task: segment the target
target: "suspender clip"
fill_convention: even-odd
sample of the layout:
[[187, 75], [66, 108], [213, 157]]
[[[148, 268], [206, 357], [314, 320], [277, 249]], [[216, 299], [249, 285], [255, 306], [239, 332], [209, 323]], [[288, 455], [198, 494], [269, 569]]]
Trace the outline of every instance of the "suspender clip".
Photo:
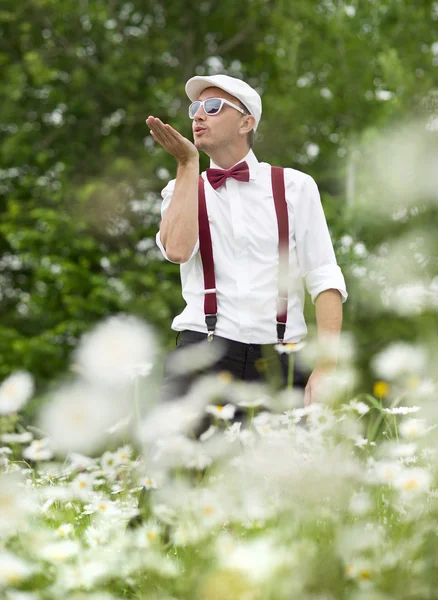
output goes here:
[[213, 336], [215, 332], [215, 328], [217, 321], [217, 314], [208, 314], [206, 315], [205, 316], [205, 321], [207, 326], [208, 332], [207, 340], [210, 342], [213, 340]]
[[286, 323], [278, 322], [277, 320], [277, 333], [278, 343], [280, 344], [284, 344], [284, 338], [286, 327]]

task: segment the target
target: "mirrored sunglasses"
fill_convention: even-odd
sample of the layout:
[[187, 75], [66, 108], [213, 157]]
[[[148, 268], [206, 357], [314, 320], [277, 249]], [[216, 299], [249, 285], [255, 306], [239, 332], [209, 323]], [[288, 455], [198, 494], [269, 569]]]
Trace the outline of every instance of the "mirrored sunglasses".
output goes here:
[[189, 116], [192, 120], [201, 106], [202, 106], [205, 113], [210, 116], [218, 114], [221, 110], [225, 104], [226, 104], [234, 108], [243, 114], [246, 114], [244, 110], [235, 104], [225, 99], [221, 98], [209, 98], [203, 101], [196, 101], [192, 103], [189, 107]]

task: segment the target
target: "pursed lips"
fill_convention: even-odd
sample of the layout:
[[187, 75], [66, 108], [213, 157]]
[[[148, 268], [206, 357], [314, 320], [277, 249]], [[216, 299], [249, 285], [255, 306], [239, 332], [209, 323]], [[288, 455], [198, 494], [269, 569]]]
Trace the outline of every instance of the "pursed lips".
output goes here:
[[207, 130], [207, 129], [202, 127], [196, 126], [198, 127], [195, 127], [193, 131], [194, 131], [195, 134], [198, 134], [203, 132]]

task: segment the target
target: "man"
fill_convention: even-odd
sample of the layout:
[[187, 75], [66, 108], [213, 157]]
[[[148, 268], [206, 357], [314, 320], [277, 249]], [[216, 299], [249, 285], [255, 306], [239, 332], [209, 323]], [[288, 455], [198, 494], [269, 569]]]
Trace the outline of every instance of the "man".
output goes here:
[[[275, 193], [271, 166], [258, 161], [251, 148], [254, 134], [261, 118], [262, 106], [260, 95], [244, 81], [224, 75], [192, 77], [186, 84], [186, 92], [192, 103], [188, 112], [193, 121], [193, 143], [156, 117], [149, 116], [146, 122], [155, 141], [177, 159], [177, 176], [163, 190], [162, 219], [156, 241], [166, 259], [181, 265], [182, 294], [188, 306], [173, 321], [172, 328], [181, 333], [177, 349], [206, 342], [206, 338], [225, 343], [225, 355], [212, 367], [213, 371], [229, 371], [236, 379], [257, 380], [264, 377], [263, 361], [264, 349], [273, 348], [276, 343], [299, 344], [308, 331], [303, 316], [304, 298], [303, 280], [316, 308], [318, 338], [330, 335], [336, 343], [342, 324], [342, 304], [348, 296], [343, 275], [337, 263], [316, 184], [310, 176], [291, 168], [281, 169], [281, 181]], [[336, 349], [329, 362], [318, 359], [309, 378], [299, 366], [299, 352], [295, 353], [294, 385], [305, 387], [304, 400], [306, 406], [316, 399], [317, 382], [326, 371], [336, 365]], [[193, 377], [175, 378], [165, 365], [164, 386], [177, 382], [172, 393], [186, 393]], [[210, 156], [210, 167], [199, 182], [199, 150]], [[285, 384], [288, 374], [288, 356], [286, 352], [279, 355]], [[279, 209], [282, 184], [285, 213], [279, 214]], [[280, 280], [286, 263], [287, 286]], [[283, 259], [279, 247], [287, 248]]]

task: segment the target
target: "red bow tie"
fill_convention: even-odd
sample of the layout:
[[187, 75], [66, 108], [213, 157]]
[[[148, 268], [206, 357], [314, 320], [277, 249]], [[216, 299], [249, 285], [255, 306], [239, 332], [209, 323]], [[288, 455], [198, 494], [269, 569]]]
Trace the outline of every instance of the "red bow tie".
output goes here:
[[212, 187], [216, 190], [225, 182], [227, 178], [232, 177], [239, 181], [248, 182], [250, 177], [249, 176], [249, 168], [247, 162], [244, 161], [240, 163], [227, 170], [217, 169], [211, 168], [207, 169], [206, 173], [208, 180]]

